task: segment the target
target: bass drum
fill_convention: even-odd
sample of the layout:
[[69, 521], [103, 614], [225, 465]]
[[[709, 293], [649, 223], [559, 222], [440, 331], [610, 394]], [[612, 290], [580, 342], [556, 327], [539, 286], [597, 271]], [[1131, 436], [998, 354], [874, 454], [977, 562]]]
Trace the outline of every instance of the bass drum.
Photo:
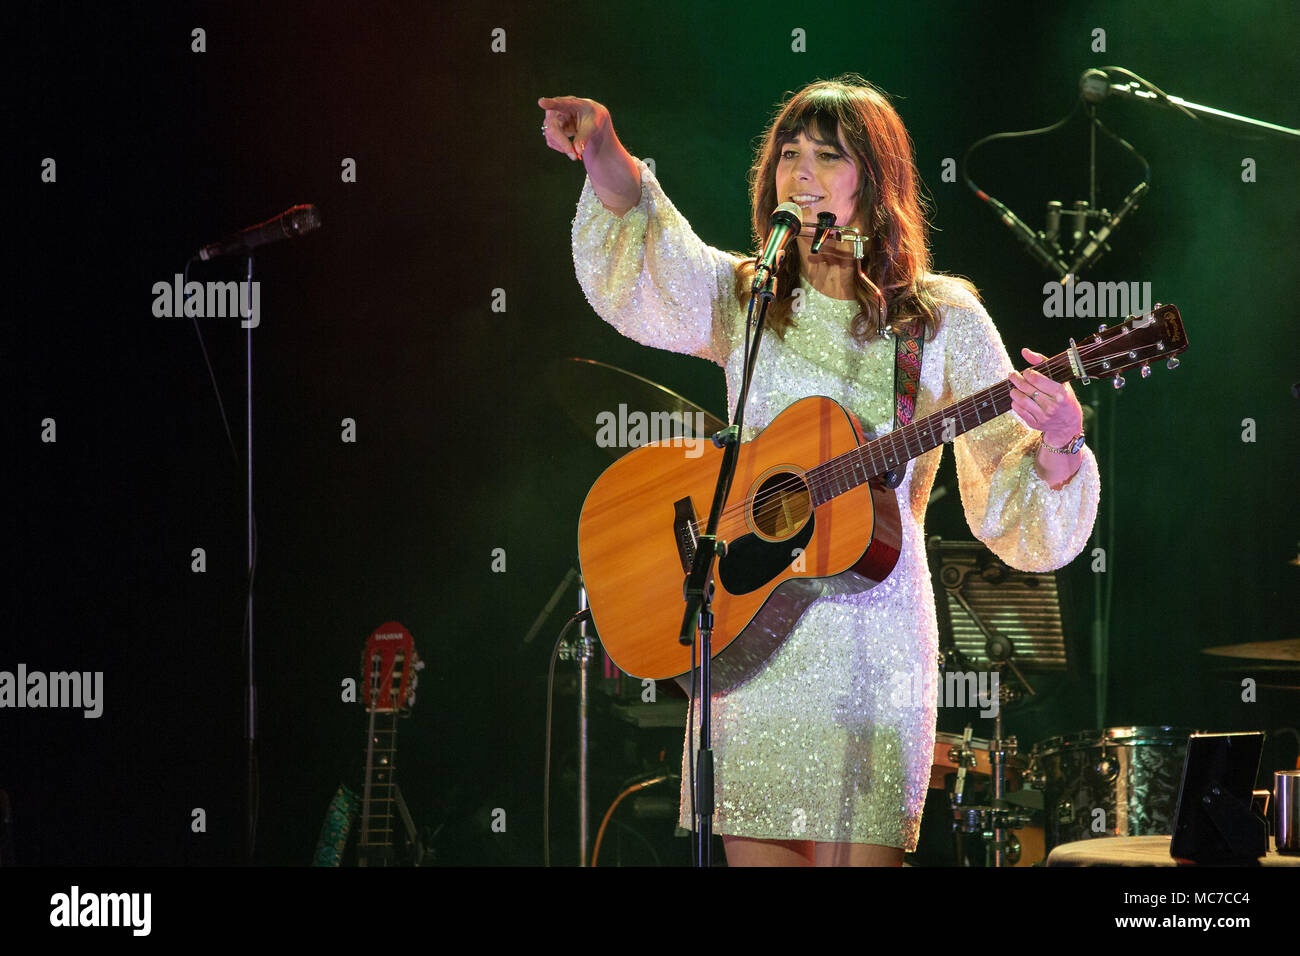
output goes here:
[[1100, 837], [1172, 834], [1177, 797], [1188, 738], [1192, 730], [1162, 726], [1130, 726], [1087, 731], [1050, 738], [1035, 745], [1031, 752], [1029, 780], [1044, 793], [1045, 850], [1066, 843]]

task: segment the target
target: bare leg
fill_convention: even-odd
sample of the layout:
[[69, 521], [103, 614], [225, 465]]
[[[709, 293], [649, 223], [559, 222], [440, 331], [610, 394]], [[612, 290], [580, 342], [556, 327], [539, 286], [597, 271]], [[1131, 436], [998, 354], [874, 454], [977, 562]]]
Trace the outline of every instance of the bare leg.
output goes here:
[[807, 867], [814, 865], [814, 844], [810, 841], [776, 840], [764, 840], [726, 835], [722, 835], [728, 866], [798, 866]]
[[902, 867], [904, 853], [903, 849], [870, 844], [850, 843], [833, 843], [819, 842], [815, 844], [814, 865], [819, 866], [885, 866]]

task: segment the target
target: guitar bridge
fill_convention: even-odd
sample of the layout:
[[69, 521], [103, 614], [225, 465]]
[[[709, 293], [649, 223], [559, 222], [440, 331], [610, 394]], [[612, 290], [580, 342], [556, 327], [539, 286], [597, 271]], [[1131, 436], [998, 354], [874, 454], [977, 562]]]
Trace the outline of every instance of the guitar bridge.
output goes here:
[[697, 524], [696, 517], [691, 499], [687, 497], [674, 502], [675, 514], [673, 528], [683, 572], [688, 574], [691, 569], [698, 544]]

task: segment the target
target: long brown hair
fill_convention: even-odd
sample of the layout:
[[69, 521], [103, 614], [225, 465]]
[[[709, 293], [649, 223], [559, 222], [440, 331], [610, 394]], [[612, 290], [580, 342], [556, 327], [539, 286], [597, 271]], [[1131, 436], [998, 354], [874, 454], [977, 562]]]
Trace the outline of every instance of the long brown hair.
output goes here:
[[[855, 295], [861, 307], [850, 329], [861, 345], [874, 340], [886, 326], [916, 335], [918, 322], [927, 339], [933, 339], [941, 320], [937, 307], [943, 295], [931, 280], [927, 214], [931, 211], [921, 189], [910, 138], [901, 119], [883, 92], [855, 73], [845, 73], [831, 80], [814, 82], [779, 104], [750, 169], [750, 190], [755, 248], [761, 251], [777, 201], [775, 173], [782, 149], [802, 132], [814, 141], [841, 148], [832, 138], [841, 134], [862, 174], [854, 214], [862, 213], [870, 245], [855, 280]], [[781, 335], [796, 323], [792, 308], [794, 291], [799, 288], [799, 255], [789, 249], [777, 274], [777, 296], [768, 311], [768, 326]], [[737, 269], [736, 294], [743, 304], [748, 301], [757, 255], [742, 262]], [[951, 278], [973, 294], [977, 292], [967, 280]]]

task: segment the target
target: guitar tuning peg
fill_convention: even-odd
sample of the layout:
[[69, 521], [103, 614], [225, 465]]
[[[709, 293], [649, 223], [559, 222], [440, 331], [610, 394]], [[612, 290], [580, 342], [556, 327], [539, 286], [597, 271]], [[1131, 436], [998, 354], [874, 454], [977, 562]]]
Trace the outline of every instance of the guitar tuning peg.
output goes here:
[[1150, 376], [1151, 372], [1149, 364], [1144, 362], [1140, 367], [1140, 371], [1141, 377], [1145, 379]]
[[1125, 383], [1125, 379], [1117, 372], [1113, 380], [1113, 386], [1116, 390], [1124, 388]]
[[1107, 324], [1103, 323], [1104, 324], [1100, 324], [1097, 331], [1099, 332], [1103, 332], [1107, 330]]
[[1167, 369], [1172, 370], [1177, 368], [1180, 364], [1179, 360], [1175, 357], [1170, 357], [1167, 361], [1166, 365]]

